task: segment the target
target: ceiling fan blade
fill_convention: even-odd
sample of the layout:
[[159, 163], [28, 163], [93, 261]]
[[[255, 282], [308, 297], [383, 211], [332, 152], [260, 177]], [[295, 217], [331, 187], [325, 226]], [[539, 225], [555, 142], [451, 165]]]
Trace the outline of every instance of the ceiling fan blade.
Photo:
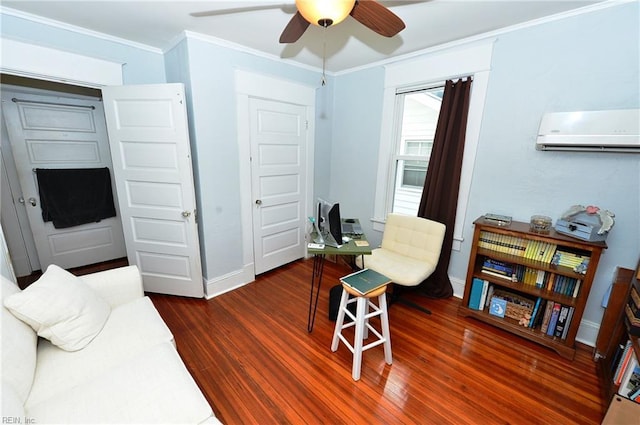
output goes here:
[[310, 25], [299, 12], [296, 12], [283, 31], [278, 42], [283, 43], [294, 43], [301, 37], [308, 27]]
[[388, 37], [393, 37], [405, 28], [404, 22], [396, 15], [387, 8], [374, 0], [357, 0], [350, 14], [355, 19], [367, 27], [379, 34]]

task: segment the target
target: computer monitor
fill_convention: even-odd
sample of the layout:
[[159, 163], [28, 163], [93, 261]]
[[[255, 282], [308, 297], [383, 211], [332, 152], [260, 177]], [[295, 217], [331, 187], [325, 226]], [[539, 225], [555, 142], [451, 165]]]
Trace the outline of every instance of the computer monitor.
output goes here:
[[329, 231], [333, 237], [339, 247], [343, 244], [342, 234], [341, 221], [339, 203], [335, 203], [331, 208], [328, 213]]
[[341, 247], [342, 243], [342, 237], [341, 220], [339, 207], [339, 203], [331, 203], [325, 200], [318, 198], [317, 215], [315, 221], [317, 236], [315, 240], [316, 243], [323, 243], [330, 246]]

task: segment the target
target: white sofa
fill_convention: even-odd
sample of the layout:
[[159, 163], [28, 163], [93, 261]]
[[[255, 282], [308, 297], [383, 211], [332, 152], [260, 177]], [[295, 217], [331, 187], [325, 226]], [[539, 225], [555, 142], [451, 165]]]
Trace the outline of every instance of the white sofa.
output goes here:
[[[38, 314], [60, 308], [59, 290], [52, 294], [40, 280], [22, 291], [11, 281], [2, 276], [2, 418], [15, 423], [68, 423], [178, 423], [183, 424], [220, 423], [179, 356], [171, 333], [148, 297], [144, 296], [140, 274], [135, 265], [78, 277], [67, 277], [73, 284], [62, 287], [89, 294], [100, 308], [95, 308], [90, 302], [81, 306], [76, 315], [99, 315], [98, 325], [87, 332], [87, 326], [73, 323], [77, 317], [65, 317], [61, 328], [33, 325], [32, 320], [44, 320]], [[35, 305], [39, 310], [36, 319], [22, 317], [25, 310]], [[74, 309], [63, 304], [62, 315]], [[51, 277], [50, 266], [42, 277]]]

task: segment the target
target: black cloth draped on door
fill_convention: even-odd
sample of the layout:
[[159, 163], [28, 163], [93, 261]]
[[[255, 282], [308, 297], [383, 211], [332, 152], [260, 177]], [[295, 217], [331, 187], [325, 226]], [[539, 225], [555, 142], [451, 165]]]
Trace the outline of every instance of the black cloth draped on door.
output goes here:
[[435, 271], [427, 280], [420, 285], [420, 291], [425, 295], [437, 298], [446, 298], [453, 295], [453, 289], [448, 274], [455, 222], [461, 171], [465, 140], [467, 119], [472, 79], [469, 77], [464, 80], [460, 79], [455, 83], [449, 79], [446, 83], [443, 98], [421, 200], [418, 211], [418, 216], [446, 224], [445, 236], [439, 261]]
[[55, 228], [66, 228], [83, 224], [97, 222], [103, 219], [116, 216], [109, 168], [69, 169], [35, 169], [36, 173], [43, 219], [45, 222], [52, 221]]

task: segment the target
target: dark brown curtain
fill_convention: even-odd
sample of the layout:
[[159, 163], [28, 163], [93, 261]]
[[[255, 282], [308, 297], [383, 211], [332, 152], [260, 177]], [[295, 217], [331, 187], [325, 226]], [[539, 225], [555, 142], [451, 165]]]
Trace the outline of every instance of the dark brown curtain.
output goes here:
[[472, 79], [469, 77], [464, 80], [460, 79], [456, 82], [449, 80], [446, 83], [440, 112], [420, 205], [418, 211], [418, 216], [440, 222], [446, 225], [445, 237], [439, 261], [435, 271], [427, 280], [420, 285], [420, 291], [427, 296], [438, 298], [447, 298], [453, 295], [453, 289], [447, 273], [450, 261], [461, 171], [465, 140], [466, 128]]

